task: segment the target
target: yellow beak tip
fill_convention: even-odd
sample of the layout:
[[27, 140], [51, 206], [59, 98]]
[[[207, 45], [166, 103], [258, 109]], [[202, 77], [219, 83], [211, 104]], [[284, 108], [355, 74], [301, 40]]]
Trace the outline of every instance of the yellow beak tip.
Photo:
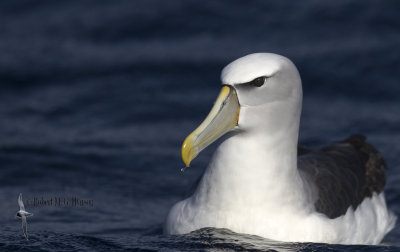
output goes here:
[[190, 138], [190, 136], [186, 138], [182, 146], [181, 153], [182, 159], [186, 166], [187, 167], [189, 167], [190, 163], [192, 160], [193, 159], [191, 154], [192, 144], [189, 144]]

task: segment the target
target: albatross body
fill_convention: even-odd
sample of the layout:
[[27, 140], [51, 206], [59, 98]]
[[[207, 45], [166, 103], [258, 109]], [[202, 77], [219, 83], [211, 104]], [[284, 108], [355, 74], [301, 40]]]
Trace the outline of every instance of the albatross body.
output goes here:
[[343, 141], [331, 144], [321, 149], [309, 149], [298, 146], [298, 138], [302, 99], [302, 88], [300, 76], [294, 64], [288, 59], [279, 55], [267, 53], [256, 53], [237, 59], [224, 68], [221, 75], [223, 86], [221, 92], [210, 113], [203, 123], [187, 137], [182, 146], [182, 158], [187, 166], [207, 146], [223, 135], [229, 132], [228, 136], [218, 147], [191, 197], [177, 203], [172, 207], [167, 218], [164, 229], [167, 234], [182, 234], [206, 227], [227, 228], [236, 232], [257, 235], [275, 240], [293, 242], [314, 242], [348, 244], [378, 244], [395, 225], [396, 217], [387, 209], [383, 191], [385, 180], [384, 170], [386, 166], [382, 156], [360, 135], [354, 135]]

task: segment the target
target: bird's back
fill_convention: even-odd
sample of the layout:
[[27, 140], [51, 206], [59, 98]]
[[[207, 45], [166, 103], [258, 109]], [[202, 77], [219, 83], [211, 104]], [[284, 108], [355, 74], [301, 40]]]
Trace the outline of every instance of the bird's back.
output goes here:
[[317, 150], [309, 149], [299, 146], [298, 153], [298, 167], [302, 172], [306, 173], [315, 186], [317, 193], [317, 198], [315, 203], [315, 207], [317, 211], [324, 214], [330, 218], [335, 218], [345, 214], [350, 205], [355, 209], [361, 204], [366, 197], [372, 197], [374, 192], [378, 194], [382, 192], [386, 181], [385, 172], [386, 164], [380, 153], [371, 145], [366, 142], [364, 136], [360, 135], [353, 135], [343, 141], [336, 142]]

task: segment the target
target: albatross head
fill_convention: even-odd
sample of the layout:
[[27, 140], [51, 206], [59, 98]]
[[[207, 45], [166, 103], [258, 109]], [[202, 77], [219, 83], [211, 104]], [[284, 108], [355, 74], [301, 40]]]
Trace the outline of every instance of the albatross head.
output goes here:
[[252, 134], [256, 136], [268, 135], [272, 137], [290, 132], [294, 134], [293, 138], [297, 139], [302, 99], [301, 79], [295, 65], [288, 59], [280, 55], [269, 53], [255, 53], [240, 58], [232, 62], [224, 68], [221, 74], [222, 89], [211, 111], [202, 124], [187, 137], [182, 146], [182, 158], [186, 166], [205, 148], [224, 134], [234, 129], [240, 129], [240, 134]]

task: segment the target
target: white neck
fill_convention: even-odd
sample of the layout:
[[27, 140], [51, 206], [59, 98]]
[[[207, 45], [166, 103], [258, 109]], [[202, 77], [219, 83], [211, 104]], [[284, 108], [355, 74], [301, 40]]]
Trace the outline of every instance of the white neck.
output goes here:
[[[220, 209], [233, 208], [238, 205], [251, 208], [261, 206], [268, 211], [279, 211], [283, 209], [297, 211], [301, 209], [309, 210], [309, 199], [305, 198], [304, 184], [297, 168], [297, 147], [300, 111], [296, 111], [297, 116], [289, 115], [283, 115], [273, 123], [272, 119], [276, 117], [270, 113], [274, 108], [269, 111], [264, 108], [259, 109], [264, 111], [266, 116], [257, 124], [266, 131], [253, 129], [248, 131], [235, 132], [219, 146], [198, 187], [192, 198], [197, 203]], [[251, 116], [252, 113], [245, 108], [240, 111], [243, 116]], [[262, 121], [270, 126], [263, 125]]]

